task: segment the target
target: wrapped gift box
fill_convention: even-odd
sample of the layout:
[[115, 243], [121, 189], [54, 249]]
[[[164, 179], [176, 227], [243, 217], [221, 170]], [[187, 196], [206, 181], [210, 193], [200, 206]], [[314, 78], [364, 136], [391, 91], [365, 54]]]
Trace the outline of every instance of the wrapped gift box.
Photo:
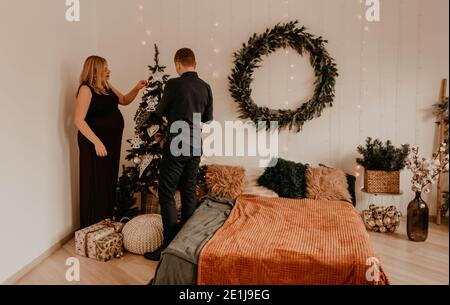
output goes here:
[[123, 254], [123, 234], [119, 233], [112, 233], [96, 241], [95, 240], [96, 250], [96, 255], [97, 260], [105, 262], [109, 260], [113, 257], [121, 257]]
[[123, 223], [115, 222], [109, 220], [105, 220], [98, 223], [77, 231], [75, 234], [76, 249], [76, 254], [87, 257], [97, 259], [97, 250], [96, 241], [97, 241], [111, 234], [116, 233], [120, 233], [124, 225]]

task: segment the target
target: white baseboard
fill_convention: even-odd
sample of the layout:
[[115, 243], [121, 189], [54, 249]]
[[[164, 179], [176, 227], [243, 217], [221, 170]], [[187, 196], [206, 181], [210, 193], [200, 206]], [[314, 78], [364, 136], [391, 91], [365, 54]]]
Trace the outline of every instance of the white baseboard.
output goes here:
[[1, 284], [4, 285], [13, 285], [16, 283], [24, 276], [45, 260], [73, 238], [75, 231], [74, 231], [61, 240], [57, 242], [28, 264], [22, 268], [17, 272]]

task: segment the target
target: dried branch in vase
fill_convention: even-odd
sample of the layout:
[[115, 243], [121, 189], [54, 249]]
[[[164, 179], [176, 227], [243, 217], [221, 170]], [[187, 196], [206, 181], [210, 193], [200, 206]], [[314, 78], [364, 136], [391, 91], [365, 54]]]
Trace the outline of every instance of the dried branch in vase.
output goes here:
[[[411, 180], [412, 186], [412, 190], [415, 192], [419, 192], [430, 193], [430, 186], [436, 182], [440, 174], [445, 171], [448, 171], [449, 167], [449, 156], [447, 152], [447, 143], [442, 143], [437, 151], [434, 153], [432, 158], [419, 158], [419, 148], [415, 147], [411, 148], [408, 158], [406, 160], [406, 167], [412, 171], [413, 175]], [[440, 161], [442, 158], [442, 162]]]

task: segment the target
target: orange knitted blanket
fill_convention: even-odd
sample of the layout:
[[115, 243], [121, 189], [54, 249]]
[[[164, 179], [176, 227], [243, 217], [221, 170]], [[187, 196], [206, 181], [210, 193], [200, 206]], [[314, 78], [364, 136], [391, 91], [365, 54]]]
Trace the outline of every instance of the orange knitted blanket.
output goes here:
[[239, 196], [230, 215], [224, 224], [204, 247], [200, 254], [198, 268], [198, 284], [204, 285], [241, 284], [253, 285], [276, 284], [314, 284], [337, 285], [344, 284], [377, 285], [390, 284], [379, 263], [380, 261], [371, 244], [363, 222], [356, 209], [347, 202], [303, 199], [269, 198], [247, 195]]

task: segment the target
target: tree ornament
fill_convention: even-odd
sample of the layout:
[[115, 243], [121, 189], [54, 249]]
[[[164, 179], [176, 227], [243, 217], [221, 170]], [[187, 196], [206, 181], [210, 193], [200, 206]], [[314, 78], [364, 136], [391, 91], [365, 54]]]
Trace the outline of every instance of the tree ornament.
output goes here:
[[139, 157], [137, 156], [133, 159], [133, 163], [136, 165], [139, 165], [142, 161], [143, 160]]
[[152, 156], [154, 155], [148, 154], [144, 156], [141, 162], [138, 166], [139, 170], [139, 178], [141, 178], [144, 172], [152, 161], [153, 161], [154, 157]]
[[132, 148], [137, 149], [138, 149], [142, 146], [141, 145], [145, 143], [139, 136], [135, 136], [131, 141], [130, 139], [130, 143], [132, 146]]
[[151, 97], [147, 102], [148, 106], [146, 107], [146, 111], [148, 112], [152, 112], [156, 111], [156, 107], [158, 103], [158, 101], [153, 97]]
[[151, 127], [147, 129], [147, 132], [150, 138], [151, 138], [157, 133], [160, 128], [160, 126], [158, 125], [155, 125], [151, 126]]

